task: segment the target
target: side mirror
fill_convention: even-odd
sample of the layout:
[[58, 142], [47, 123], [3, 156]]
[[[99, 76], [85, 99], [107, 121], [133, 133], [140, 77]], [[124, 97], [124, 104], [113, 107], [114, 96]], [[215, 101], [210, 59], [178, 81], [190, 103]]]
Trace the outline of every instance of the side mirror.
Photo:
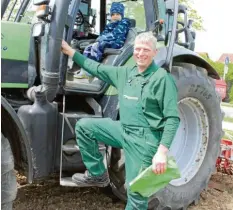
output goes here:
[[190, 28], [191, 28], [194, 21], [191, 19], [189, 19], [188, 22], [187, 27]]
[[37, 5], [49, 4], [50, 0], [33, 0], [33, 4], [39, 6]]
[[39, 37], [44, 36], [45, 30], [45, 24], [42, 22], [37, 22], [39, 23], [35, 23], [32, 28], [32, 36], [35, 37]]
[[178, 14], [182, 14], [184, 15], [183, 20], [177, 21], [177, 24], [179, 24], [183, 27], [177, 29], [176, 33], [177, 32], [178, 33], [182, 33], [186, 28], [188, 23], [187, 18], [187, 7], [185, 5], [179, 4], [178, 10]]
[[192, 31], [190, 32], [194, 40], [196, 39], [196, 32], [194, 31]]
[[196, 36], [196, 32], [193, 30], [192, 29], [192, 25], [194, 21], [191, 19], [189, 19], [188, 22], [187, 28], [189, 29], [193, 39], [195, 40]]

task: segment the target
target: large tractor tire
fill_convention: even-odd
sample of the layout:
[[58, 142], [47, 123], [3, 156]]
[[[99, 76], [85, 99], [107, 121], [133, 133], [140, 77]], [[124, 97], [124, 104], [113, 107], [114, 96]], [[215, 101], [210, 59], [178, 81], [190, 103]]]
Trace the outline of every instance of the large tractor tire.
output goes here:
[[[175, 138], [170, 149], [170, 154], [174, 156], [181, 172], [181, 178], [172, 181], [166, 187], [150, 197], [149, 205], [149, 209], [158, 210], [175, 210], [186, 209], [190, 204], [198, 202], [200, 194], [207, 186], [212, 173], [215, 171], [216, 160], [220, 151], [220, 141], [222, 134], [222, 115], [220, 105], [220, 97], [216, 92], [213, 80], [207, 75], [207, 71], [192, 64], [180, 63], [176, 63], [172, 70], [172, 74], [176, 82], [178, 90], [179, 108], [181, 122]], [[126, 201], [125, 180], [124, 155], [122, 149], [112, 153], [111, 164], [109, 169], [111, 180], [111, 184], [114, 194], [121, 199]]]
[[12, 208], [13, 201], [15, 200], [17, 192], [17, 183], [14, 168], [14, 160], [12, 152], [11, 147], [7, 138], [6, 139], [2, 133], [1, 135], [1, 209], [4, 210], [11, 210]]

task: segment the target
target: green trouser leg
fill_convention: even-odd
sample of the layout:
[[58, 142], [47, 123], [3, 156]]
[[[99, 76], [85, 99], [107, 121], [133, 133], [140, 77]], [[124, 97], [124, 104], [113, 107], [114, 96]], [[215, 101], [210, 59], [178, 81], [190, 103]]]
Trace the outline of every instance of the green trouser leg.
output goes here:
[[156, 139], [154, 138], [153, 142], [148, 142], [152, 139], [151, 138], [145, 139], [149, 136], [145, 133], [140, 135], [140, 134], [137, 135], [134, 131], [131, 133], [132, 129], [129, 133], [125, 132], [124, 136], [127, 140], [124, 145], [125, 162], [126, 170], [126, 181], [128, 200], [126, 208], [126, 210], [147, 210], [148, 208], [148, 198], [142, 197], [140, 194], [131, 192], [129, 188], [129, 183], [143, 170], [148, 167], [152, 164], [152, 159], [157, 150], [158, 143]]
[[77, 139], [77, 143], [79, 146], [82, 158], [83, 161], [88, 171], [94, 176], [98, 176], [103, 174], [106, 170], [103, 161], [103, 157], [99, 150], [98, 141], [117, 148], [122, 148], [123, 139], [121, 126], [119, 121], [114, 121], [108, 118], [96, 119], [90, 118], [92, 119], [83, 118], [77, 122], [75, 128]]
[[[131, 192], [129, 189], [129, 184], [140, 172], [151, 164], [153, 155], [155, 154], [157, 148], [155, 143], [146, 144], [148, 143], [143, 136], [139, 136], [133, 132], [128, 134], [124, 132], [119, 122], [113, 121], [107, 118], [101, 119], [80, 119], [76, 125], [76, 129], [77, 142], [79, 146], [84, 164], [88, 170], [92, 175], [96, 176], [100, 175], [104, 173], [106, 169], [103, 163], [103, 158], [101, 154], [98, 149], [98, 141], [99, 141], [111, 146], [124, 149], [125, 159], [126, 175], [127, 197], [127, 203], [126, 210], [147, 210], [148, 206], [148, 199], [143, 197], [136, 193]], [[150, 146], [153, 144], [154, 148]]]

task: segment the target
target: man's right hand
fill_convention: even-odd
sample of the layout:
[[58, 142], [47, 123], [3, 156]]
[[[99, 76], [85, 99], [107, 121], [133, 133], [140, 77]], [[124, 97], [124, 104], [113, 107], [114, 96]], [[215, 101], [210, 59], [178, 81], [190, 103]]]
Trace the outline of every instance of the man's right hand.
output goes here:
[[73, 56], [75, 52], [75, 50], [70, 47], [66, 41], [62, 40], [62, 42], [61, 49], [63, 53], [71, 57], [73, 57]]

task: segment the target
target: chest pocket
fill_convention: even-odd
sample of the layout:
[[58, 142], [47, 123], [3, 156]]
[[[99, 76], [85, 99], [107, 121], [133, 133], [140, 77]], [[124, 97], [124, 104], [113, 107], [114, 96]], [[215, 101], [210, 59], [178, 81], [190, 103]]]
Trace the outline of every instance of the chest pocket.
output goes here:
[[123, 124], [147, 127], [149, 126], [148, 122], [145, 117], [143, 112], [141, 96], [142, 96], [142, 92], [144, 87], [149, 81], [149, 80], [153, 73], [147, 79], [142, 81], [138, 78], [129, 79], [126, 84], [121, 97], [120, 111], [121, 115], [121, 121]]
[[137, 81], [133, 80], [129, 80], [126, 84], [124, 90], [123, 89], [123, 94], [121, 98], [120, 110], [121, 116], [121, 120], [123, 124], [129, 125], [140, 126], [139, 119], [143, 117], [142, 114], [141, 95], [141, 89], [140, 85], [137, 84]]

